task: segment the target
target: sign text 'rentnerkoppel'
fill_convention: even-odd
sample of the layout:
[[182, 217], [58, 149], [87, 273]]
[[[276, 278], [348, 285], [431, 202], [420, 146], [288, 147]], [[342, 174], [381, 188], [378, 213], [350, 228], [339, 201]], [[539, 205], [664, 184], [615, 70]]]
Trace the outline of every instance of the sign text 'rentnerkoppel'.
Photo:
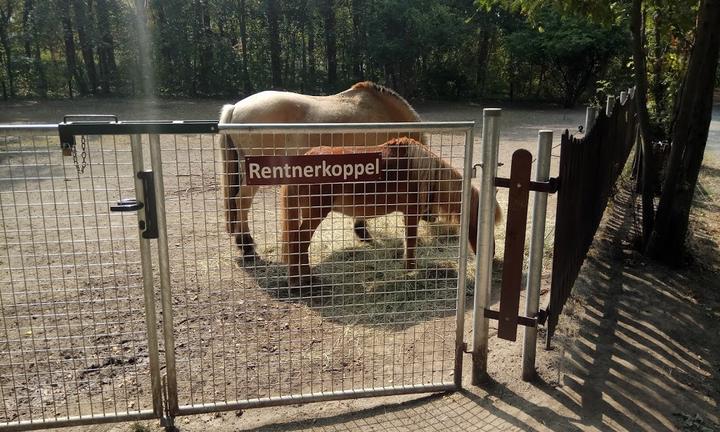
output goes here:
[[382, 180], [381, 160], [382, 156], [381, 153], [364, 153], [316, 155], [278, 156], [245, 156], [246, 185], [312, 184], [319, 183], [339, 183], [373, 181]]

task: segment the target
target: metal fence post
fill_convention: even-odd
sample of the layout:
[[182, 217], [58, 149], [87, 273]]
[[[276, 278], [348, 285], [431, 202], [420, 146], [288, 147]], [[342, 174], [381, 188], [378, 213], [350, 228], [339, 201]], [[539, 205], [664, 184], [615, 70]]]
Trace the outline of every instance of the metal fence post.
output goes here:
[[167, 409], [170, 417], [174, 416], [178, 410], [178, 399], [175, 354], [175, 345], [173, 329], [172, 300], [169, 273], [170, 275], [167, 229], [161, 151], [159, 135], [155, 134], [149, 134], [150, 152], [152, 168], [155, 175], [155, 189], [157, 213], [158, 237], [158, 254], [163, 325], [163, 334], [165, 342], [166, 378]]
[[482, 151], [482, 172], [480, 190], [479, 216], [477, 238], [475, 288], [473, 322], [472, 373], [472, 385], [478, 385], [487, 379], [488, 332], [489, 322], [485, 315], [485, 309], [488, 305], [491, 290], [492, 267], [494, 243], [495, 184], [499, 143], [499, 122], [501, 114], [501, 109], [495, 108], [485, 108], [483, 112]]
[[585, 129], [584, 131], [586, 136], [590, 133], [591, 130], [594, 126], [599, 111], [597, 107], [588, 106], [586, 110]]
[[606, 101], [606, 117], [610, 117], [614, 108], [616, 100], [614, 96], [610, 95], [608, 95]]
[[[154, 292], [154, 286], [150, 240], [139, 235], [139, 246], [142, 265], [142, 271], [144, 295], [144, 304], [146, 327], [148, 338], [148, 348], [153, 405], [153, 413], [159, 417], [163, 415], [162, 396], [159, 361], [159, 353]], [[145, 203], [145, 194], [142, 179], [137, 174], [143, 171], [143, 155], [141, 135], [130, 135], [131, 149], [136, 199], [140, 202]], [[138, 210], [138, 219], [142, 221], [146, 220], [144, 207]]]
[[[547, 192], [535, 192], [531, 230], [531, 241], [529, 253], [528, 271], [526, 289], [526, 297], [525, 316], [533, 317], [538, 313], [539, 305], [540, 285], [544, 247], [547, 201]], [[537, 157], [535, 181], [540, 182], [546, 182], [549, 178], [553, 132], [549, 130], [541, 130], [538, 134]], [[534, 378], [536, 373], [535, 367], [536, 351], [537, 328], [526, 326], [524, 330], [524, 340], [522, 356], [523, 360], [522, 379], [528, 381]]]
[[464, 240], [469, 238], [469, 230], [471, 210], [471, 203], [473, 163], [472, 160], [474, 140], [473, 128], [469, 128], [466, 132], [465, 141], [463, 182], [462, 187], [463, 217], [461, 222], [461, 226], [459, 252], [460, 259], [458, 275], [457, 300], [456, 313], [456, 352], [454, 378], [454, 383], [457, 388], [461, 388], [462, 382], [462, 362], [465, 348], [464, 339], [464, 328], [466, 301], [466, 277], [468, 246], [468, 241]]

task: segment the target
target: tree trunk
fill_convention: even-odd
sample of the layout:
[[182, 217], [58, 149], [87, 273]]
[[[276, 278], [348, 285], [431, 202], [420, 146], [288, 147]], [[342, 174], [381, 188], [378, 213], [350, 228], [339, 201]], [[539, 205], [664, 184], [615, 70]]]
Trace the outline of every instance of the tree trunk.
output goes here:
[[212, 34], [210, 26], [210, 19], [207, 2], [205, 1], [198, 1], [196, 5], [198, 33], [198, 39], [196, 39], [197, 47], [199, 52], [198, 59], [198, 75], [196, 80], [198, 83], [198, 89], [201, 94], [207, 96], [210, 92], [212, 76], [213, 55]]
[[70, 7], [69, 0], [65, 0], [57, 3], [60, 7], [61, 19], [63, 29], [63, 33], [67, 71], [67, 75], [66, 79], [68, 80], [70, 97], [72, 98], [72, 81], [74, 80], [78, 85], [80, 93], [84, 95], [88, 93], [88, 87], [80, 70], [77, 66], [74, 37], [70, 15]]
[[9, 32], [8, 31], [13, 11], [12, 8], [13, 4], [8, 0], [5, 5], [0, 7], [0, 43], [2, 44], [5, 55], [5, 66], [8, 83], [6, 88], [4, 82], [3, 84], [4, 99], [8, 98], [8, 92], [11, 99], [15, 96], [14, 74], [12, 53], [12, 49]]
[[314, 14], [310, 13], [307, 22], [307, 35], [308, 39], [307, 46], [308, 70], [307, 80], [309, 89], [314, 90], [316, 85], [316, 74], [315, 51], [315, 32], [313, 24], [313, 15]]
[[641, 179], [643, 223], [642, 242], [643, 248], [647, 245], [654, 223], [654, 198], [656, 169], [652, 149], [652, 137], [650, 129], [650, 122], [647, 104], [648, 85], [646, 71], [645, 54], [643, 48], [643, 39], [644, 29], [642, 13], [642, 0], [633, 0], [631, 11], [631, 28], [635, 83], [636, 87], [635, 94], [635, 101], [637, 106], [638, 120], [642, 142], [642, 160]]
[[87, 3], [82, 0], [74, 0], [73, 6], [79, 42], [81, 47], [81, 51], [87, 74], [91, 87], [91, 93], [96, 93], [99, 86], [94, 57], [94, 53], [91, 38], [87, 33], [88, 29], [93, 28], [89, 25], [87, 12], [90, 8], [90, 0]]
[[271, 70], [272, 88], [282, 88], [281, 59], [281, 49], [279, 33], [279, 7], [278, 0], [266, 0], [266, 14], [268, 25], [268, 33], [270, 45]]
[[666, 110], [665, 89], [662, 76], [664, 51], [660, 28], [662, 18], [659, 13], [656, 13], [654, 26], [654, 46], [653, 80], [652, 93], [658, 115], [663, 116]]
[[97, 33], [99, 37], [97, 49], [98, 53], [100, 69], [100, 83], [103, 93], [107, 94], [110, 93], [112, 84], [115, 82], [117, 75], [117, 67], [114, 55], [114, 40], [112, 34], [108, 10], [109, 6], [107, 0], [96, 0]]
[[247, 26], [247, 13], [245, 0], [240, 0], [240, 34], [242, 49], [241, 53], [242, 63], [242, 77], [246, 94], [252, 93], [252, 85], [249, 74], [248, 65], [248, 49]]
[[37, 94], [43, 99], [47, 97], [47, 79], [41, 58], [41, 54], [39, 42], [40, 37], [38, 33], [35, 8], [34, 0], [25, 0], [23, 8], [23, 33], [25, 54], [27, 58], [32, 58], [36, 76], [36, 82]]
[[365, 0], [352, 0], [352, 14], [353, 36], [351, 56], [353, 75], [354, 81], [362, 81], [364, 77], [363, 59], [362, 50], [366, 46], [365, 33], [363, 27], [363, 12], [365, 9]]
[[476, 57], [477, 62], [476, 65], [476, 71], [475, 84], [479, 95], [482, 96], [484, 93], [486, 78], [487, 67], [491, 45], [491, 33], [488, 25], [480, 29], [480, 33], [478, 39], [478, 45]]
[[712, 111], [713, 93], [720, 50], [720, 34], [717, 30], [720, 26], [720, 0], [701, 0], [698, 15], [695, 36], [695, 44], [691, 53], [685, 78], [678, 98], [679, 103], [672, 133], [672, 144], [666, 177], [658, 209], [655, 227], [647, 249], [649, 255], [668, 264], [675, 265], [680, 264], [685, 247], [690, 209], [707, 140]]
[[337, 76], [337, 47], [336, 28], [334, 4], [334, 0], [322, 0], [322, 12], [325, 30], [325, 37], [327, 68], [327, 90], [332, 91], [336, 90]]
[[34, 8], [33, 0], [25, 0], [23, 3], [22, 24], [23, 34], [23, 42], [25, 53], [26, 58], [32, 58], [32, 42], [34, 35], [32, 29], [33, 25], [31, 17], [32, 17], [32, 12]]

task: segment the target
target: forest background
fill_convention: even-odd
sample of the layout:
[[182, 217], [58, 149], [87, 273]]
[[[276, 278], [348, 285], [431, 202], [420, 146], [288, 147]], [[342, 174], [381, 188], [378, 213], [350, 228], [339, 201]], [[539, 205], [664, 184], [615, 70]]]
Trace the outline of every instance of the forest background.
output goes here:
[[[628, 28], [629, 13], [620, 12], [601, 23], [586, 15], [562, 13], [549, 4], [530, 14], [472, 0], [233, 0], [1, 0], [0, 5], [0, 84], [3, 98], [67, 98], [90, 95], [228, 97], [235, 99], [269, 87], [314, 94], [333, 93], [365, 78], [390, 86], [408, 98], [459, 100], [496, 99], [546, 101], [569, 107], [587, 101], [599, 103], [608, 95], [632, 85], [631, 35]], [[672, 1], [647, 2], [645, 25], [652, 102], [661, 105], [657, 115], [668, 115], [664, 107], [669, 105], [690, 51], [697, 8]]]
[[[644, 231], [638, 248], [665, 262], [677, 264], [682, 260], [688, 217], [707, 140], [713, 104], [713, 88], [719, 88], [720, 0], [623, 0], [604, 2], [577, 0], [131, 0], [0, 0], [0, 88], [4, 100], [20, 98], [35, 99], [117, 95], [148, 97], [221, 97], [232, 101], [264, 89], [280, 89], [313, 94], [329, 94], [348, 88], [352, 83], [369, 79], [391, 87], [409, 99], [541, 101], [570, 107], [583, 102], [601, 107], [606, 97], [633, 86], [637, 88], [636, 100], [642, 147], [640, 165]], [[658, 160], [657, 149], [665, 143], [672, 143], [669, 158]]]

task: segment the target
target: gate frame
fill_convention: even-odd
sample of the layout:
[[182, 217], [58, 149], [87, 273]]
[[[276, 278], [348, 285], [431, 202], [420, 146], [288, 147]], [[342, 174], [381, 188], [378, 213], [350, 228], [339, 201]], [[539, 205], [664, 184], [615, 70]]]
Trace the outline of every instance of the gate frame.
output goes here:
[[[458, 257], [467, 257], [470, 217], [470, 204], [472, 173], [472, 161], [475, 121], [462, 121], [460, 122], [406, 122], [384, 123], [289, 123], [285, 124], [267, 123], [248, 123], [242, 124], [218, 123], [218, 134], [289, 134], [293, 133], [304, 134], [383, 133], [397, 134], [419, 132], [457, 132], [465, 134], [461, 218]], [[462, 364], [467, 345], [464, 341], [464, 318], [466, 307], [465, 292], [467, 265], [467, 258], [459, 261], [456, 303], [455, 361], [453, 375], [453, 383], [443, 384], [423, 384], [355, 389], [307, 394], [285, 395], [226, 402], [170, 407], [168, 412], [169, 422], [176, 416], [303, 403], [406, 394], [444, 392], [452, 392], [462, 388]], [[174, 389], [177, 394], [177, 382], [167, 382], [167, 390]]]
[[[136, 200], [144, 205], [137, 209], [139, 243], [142, 267], [144, 304], [150, 372], [152, 410], [141, 410], [127, 414], [91, 414], [80, 417], [68, 417], [57, 420], [32, 419], [0, 425], [0, 431], [15, 431], [129, 421], [158, 419], [165, 428], [172, 428], [176, 416], [251, 408], [390, 395], [456, 391], [462, 387], [462, 365], [467, 346], [464, 340], [466, 301], [466, 286], [471, 187], [473, 169], [474, 121], [449, 122], [287, 124], [220, 124], [216, 121], [117, 121], [100, 121], [95, 118], [107, 116], [90, 115], [91, 121], [71, 121], [58, 124], [0, 124], [0, 133], [23, 136], [60, 134], [60, 148], [66, 153], [75, 145], [75, 135], [120, 135], [129, 137]], [[452, 132], [464, 134], [465, 139], [459, 248], [459, 263], [456, 295], [455, 350], [453, 383], [439, 384], [417, 384], [325, 392], [308, 395], [283, 395], [242, 401], [179, 406], [173, 329], [172, 292], [169, 276], [169, 264], [161, 152], [159, 135], [239, 133], [371, 133]], [[153, 238], [158, 240], [158, 263], [160, 278], [160, 306], [163, 322], [162, 335], [158, 335], [157, 311], [154, 296], [154, 279], [151, 245]], [[141, 135], [148, 135], [151, 171], [145, 171], [143, 166], [144, 152]], [[159, 198], [155, 200], [156, 217], [145, 211], [146, 194], [153, 193]], [[165, 376], [161, 372], [158, 337], [163, 337], [165, 345]], [[157, 228], [157, 237], [147, 238], [143, 235], [150, 224]], [[150, 183], [143, 181], [143, 174], [154, 173], [153, 190], [148, 190]], [[486, 206], [485, 211], [493, 215], [495, 206]]]

